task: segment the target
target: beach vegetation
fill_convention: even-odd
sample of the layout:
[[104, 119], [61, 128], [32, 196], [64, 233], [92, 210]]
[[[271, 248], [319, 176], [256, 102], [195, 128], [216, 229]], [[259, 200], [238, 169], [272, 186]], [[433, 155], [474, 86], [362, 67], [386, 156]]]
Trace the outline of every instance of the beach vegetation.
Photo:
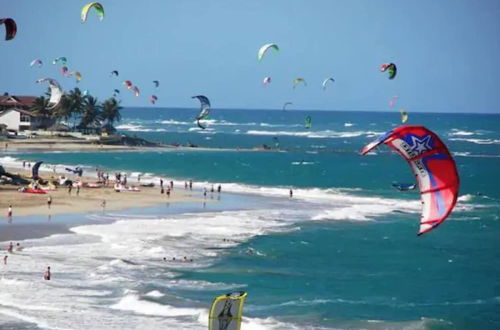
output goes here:
[[[117, 132], [113, 125], [121, 119], [121, 107], [119, 101], [112, 97], [101, 102], [92, 95], [84, 93], [77, 87], [63, 95], [58, 105], [54, 108], [50, 110], [49, 99], [45, 96], [41, 96], [36, 99], [30, 110], [39, 117], [53, 120], [58, 124], [66, 124], [64, 125], [56, 125], [52, 127], [70, 127], [74, 131], [79, 131], [85, 134], [100, 134], [101, 132], [112, 133]], [[50, 91], [47, 91], [48, 95], [50, 95]]]

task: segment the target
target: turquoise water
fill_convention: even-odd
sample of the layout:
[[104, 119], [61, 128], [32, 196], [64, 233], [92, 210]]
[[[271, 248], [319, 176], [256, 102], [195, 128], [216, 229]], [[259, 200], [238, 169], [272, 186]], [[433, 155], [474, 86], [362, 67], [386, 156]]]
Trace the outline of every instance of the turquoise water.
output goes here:
[[[249, 292], [245, 315], [254, 318], [270, 318], [304, 327], [308, 326], [349, 329], [400, 329], [405, 327], [424, 329], [498, 329], [500, 325], [500, 220], [500, 192], [499, 188], [500, 150], [500, 115], [444, 114], [410, 114], [410, 124], [423, 124], [440, 135], [454, 154], [461, 178], [460, 201], [451, 217], [438, 229], [418, 238], [419, 196], [416, 192], [401, 193], [390, 187], [391, 181], [412, 182], [413, 176], [405, 161], [383, 146], [376, 155], [362, 157], [358, 153], [363, 145], [398, 124], [399, 115], [391, 113], [221, 110], [214, 112], [208, 131], [195, 130], [192, 118], [195, 111], [187, 109], [126, 109], [120, 128], [123, 132], [162, 142], [194, 143], [200, 146], [233, 149], [221, 151], [183, 150], [140, 152], [24, 154], [23, 158], [55, 164], [84, 165], [103, 168], [145, 173], [151, 177], [164, 176], [181, 180], [194, 179], [196, 189], [215, 183], [222, 183], [224, 200], [226, 191], [242, 194], [233, 201], [247, 211], [230, 211], [235, 224], [246, 220], [276, 223], [276, 227], [256, 232], [244, 240], [234, 231], [226, 236], [239, 244], [214, 247], [221, 253], [198, 267], [177, 270], [182, 274], [176, 279], [198, 283], [224, 283], [231, 288], [240, 288]], [[205, 306], [222, 290], [220, 285], [199, 287], [195, 286], [169, 287], [168, 294], [184, 299], [181, 305]], [[143, 293], [163, 287], [156, 282], [169, 279], [159, 273], [137, 285]], [[250, 148], [263, 144], [273, 146], [278, 138], [281, 151], [238, 151], [234, 148]], [[303, 127], [303, 117], [312, 115], [314, 125], [310, 131]], [[215, 223], [222, 217], [212, 207], [210, 215]], [[173, 304], [171, 296], [154, 300], [166, 304]], [[295, 190], [296, 198], [287, 198], [289, 187]], [[251, 202], [245, 206], [246, 193]]]

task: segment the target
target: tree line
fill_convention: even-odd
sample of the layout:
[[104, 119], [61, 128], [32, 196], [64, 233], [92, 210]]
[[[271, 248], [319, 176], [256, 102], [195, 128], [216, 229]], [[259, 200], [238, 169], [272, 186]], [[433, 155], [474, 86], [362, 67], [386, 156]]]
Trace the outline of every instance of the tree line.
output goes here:
[[42, 118], [54, 121], [57, 123], [66, 123], [71, 129], [76, 130], [98, 129], [110, 133], [115, 133], [114, 123], [121, 120], [121, 116], [120, 111], [122, 108], [114, 97], [109, 98], [100, 103], [97, 98], [83, 92], [77, 87], [63, 95], [58, 105], [54, 108], [49, 108], [49, 102], [50, 90], [43, 96], [37, 97], [30, 109], [33, 113]]

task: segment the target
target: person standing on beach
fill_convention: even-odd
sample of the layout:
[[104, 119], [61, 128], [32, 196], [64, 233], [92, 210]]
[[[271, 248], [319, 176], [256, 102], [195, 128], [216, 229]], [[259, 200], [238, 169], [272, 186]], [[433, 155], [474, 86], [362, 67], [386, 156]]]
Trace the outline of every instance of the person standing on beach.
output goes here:
[[106, 201], [104, 198], [101, 203], [102, 211], [104, 214], [106, 206]]
[[206, 200], [207, 193], [207, 189], [205, 187], [204, 190], [203, 195]]
[[8, 219], [11, 220], [12, 220], [12, 206], [13, 205], [9, 204], [7, 215]]
[[189, 189], [192, 190], [193, 183], [191, 179], [189, 182]]
[[47, 269], [44, 274], [44, 280], [51, 280], [51, 275], [50, 266], [48, 266]]
[[79, 196], [80, 190], [80, 185], [77, 186], [76, 195]]
[[171, 189], [169, 188], [168, 187], [166, 193], [168, 198], [170, 198]]
[[68, 187], [68, 194], [71, 195], [72, 189], [72, 184], [69, 184]]
[[26, 164], [26, 161], [22, 161], [24, 162], [21, 164], [23, 164], [23, 168], [25, 168]]
[[7, 264], [8, 255], [5, 255], [3, 259], [4, 263], [4, 265], [8, 265]]
[[10, 242], [7, 249], [7, 252], [12, 253], [13, 251], [13, 244], [14, 243]]
[[170, 189], [173, 189], [174, 187], [174, 182], [172, 181], [170, 181]]
[[140, 183], [141, 178], [141, 174], [138, 174], [137, 178], [137, 182]]
[[49, 195], [47, 199], [48, 210], [49, 209], [51, 209], [52, 199], [53, 198]]
[[163, 188], [163, 179], [160, 179], [160, 187]]

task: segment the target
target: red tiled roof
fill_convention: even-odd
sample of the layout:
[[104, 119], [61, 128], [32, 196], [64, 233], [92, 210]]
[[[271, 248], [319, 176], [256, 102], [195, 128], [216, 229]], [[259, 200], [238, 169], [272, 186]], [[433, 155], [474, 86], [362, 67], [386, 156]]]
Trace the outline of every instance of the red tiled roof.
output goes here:
[[7, 96], [0, 96], [0, 106], [24, 106], [28, 107], [34, 104], [36, 97], [32, 96], [21, 96], [9, 95]]

